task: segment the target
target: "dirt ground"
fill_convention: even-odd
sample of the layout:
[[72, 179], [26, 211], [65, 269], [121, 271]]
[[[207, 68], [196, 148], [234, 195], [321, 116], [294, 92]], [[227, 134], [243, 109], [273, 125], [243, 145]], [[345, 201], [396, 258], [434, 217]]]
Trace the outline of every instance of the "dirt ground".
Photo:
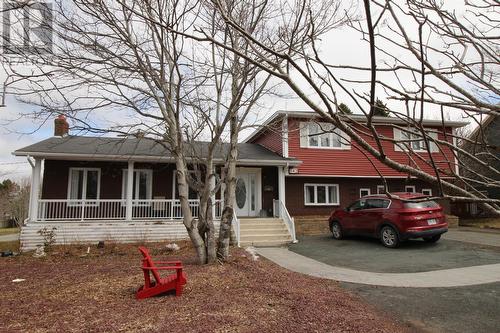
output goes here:
[[[107, 244], [103, 250], [92, 247], [89, 255], [84, 256], [87, 247], [74, 247], [54, 248], [48, 256], [40, 259], [25, 255], [9, 258], [1, 258], [0, 281], [0, 332], [7, 332], [139, 332], [143, 331], [172, 332], [401, 332], [406, 330], [353, 295], [341, 289], [336, 282], [306, 276], [288, 271], [262, 258], [255, 262], [241, 249], [233, 250], [231, 260], [223, 265], [194, 265], [194, 253], [185, 242], [175, 255], [169, 254], [160, 244], [148, 245], [155, 259], [171, 260], [180, 259], [184, 261], [188, 282], [182, 297], [168, 295], [139, 301], [134, 298], [135, 291], [141, 285], [143, 277], [140, 268], [140, 255], [135, 246]], [[23, 282], [13, 283], [15, 278], [27, 279]]]

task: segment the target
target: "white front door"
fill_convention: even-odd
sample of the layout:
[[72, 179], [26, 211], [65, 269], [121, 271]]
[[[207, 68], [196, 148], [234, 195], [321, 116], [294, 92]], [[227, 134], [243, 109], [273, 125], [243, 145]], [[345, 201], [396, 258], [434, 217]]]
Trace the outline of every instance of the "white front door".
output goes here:
[[244, 217], [251, 216], [258, 216], [261, 207], [260, 194], [260, 175], [261, 177], [260, 169], [238, 168], [237, 171], [237, 177], [235, 199], [236, 215]]

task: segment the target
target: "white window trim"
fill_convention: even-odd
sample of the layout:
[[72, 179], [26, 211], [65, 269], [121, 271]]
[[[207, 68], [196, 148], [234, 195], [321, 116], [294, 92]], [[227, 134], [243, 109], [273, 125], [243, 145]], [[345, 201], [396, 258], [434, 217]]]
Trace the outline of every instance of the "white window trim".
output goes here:
[[385, 186], [383, 185], [377, 185], [377, 194], [384, 194], [385, 192]]
[[[305, 183], [304, 186], [304, 205], [307, 206], [336, 206], [340, 205], [340, 198], [339, 185], [337, 184], [323, 184], [309, 183]], [[322, 186], [322, 187], [326, 187], [326, 194], [325, 198], [327, 202], [325, 203], [308, 203], [307, 200], [307, 196], [306, 187], [309, 186], [314, 186], [315, 201], [316, 199], [317, 201], [317, 187]], [[330, 186], [334, 186], [336, 190], [337, 201], [332, 203], [328, 202], [329, 200], [329, 194], [328, 187]]]
[[[410, 128], [405, 131], [401, 130], [397, 128], [393, 128], [393, 139], [395, 140], [394, 145], [395, 151], [412, 151], [418, 153], [426, 153], [424, 152], [438, 153], [439, 149], [436, 144], [436, 143], [429, 139], [428, 140], [430, 148], [426, 150], [426, 147], [418, 149], [413, 149], [412, 145], [414, 141], [408, 142], [401, 142], [402, 138], [402, 134], [410, 134], [410, 140], [417, 139], [411, 137], [414, 136], [421, 137], [421, 134], [414, 128]], [[430, 137], [434, 139], [438, 139], [438, 133], [428, 130], [424, 129], [428, 137]], [[423, 137], [420, 141], [425, 147], [425, 142]]]
[[[343, 134], [343, 132], [336, 128], [332, 131], [316, 135], [318, 139], [318, 146], [314, 146], [310, 145], [310, 127], [313, 123], [319, 126], [320, 130], [329, 127], [334, 126], [328, 123], [324, 123], [308, 122], [305, 129], [306, 133], [307, 142], [306, 147], [316, 149], [339, 150], [350, 150], [351, 148], [350, 143], [342, 143], [347, 140], [344, 139], [342, 134], [335, 133], [335, 131], [339, 131]], [[328, 146], [321, 146], [321, 135], [328, 133], [330, 136], [330, 142], [333, 142], [334, 135], [338, 135], [340, 139], [340, 147]]]
[[364, 197], [361, 193], [363, 192], [361, 191], [366, 191], [369, 193], [366, 195], [371, 195], [371, 189], [369, 188], [360, 188], [359, 193], [360, 198]]
[[[414, 185], [406, 185], [405, 188], [405, 192], [412, 193], [416, 193], [416, 186]], [[409, 188], [413, 189], [411, 190], [413, 191], [408, 191]]]
[[[135, 179], [135, 193], [133, 193], [132, 198], [133, 206], [142, 206], [148, 205], [150, 204], [141, 204], [137, 201], [146, 200], [152, 200], [153, 177], [153, 169], [134, 169], [134, 173], [133, 179]], [[148, 174], [148, 178], [147, 199], [137, 199], [139, 191], [139, 178], [135, 174], [140, 172], [145, 172]], [[125, 181], [128, 173], [128, 169], [122, 169], [122, 196], [121, 194], [122, 202], [122, 207], [127, 204], [122, 200], [126, 200], [126, 192]]]
[[[98, 171], [97, 192], [97, 199], [88, 199], [94, 201], [98, 201], [100, 198], [101, 168], [71, 167], [70, 167], [68, 173], [68, 181], [67, 192], [68, 206], [80, 206], [80, 203], [74, 202], [69, 200], [86, 200], [87, 172], [90, 171]], [[82, 199], [71, 199], [71, 176], [73, 171], [84, 171], [83, 176], [82, 183], [83, 181], [82, 188]], [[87, 206], [97, 206], [99, 202], [92, 202], [94, 203], [84, 204]]]
[[[423, 189], [422, 188], [421, 193], [425, 195], [432, 196], [432, 189], [426, 188], [427, 189]], [[427, 193], [427, 194], [425, 193], [426, 191]]]

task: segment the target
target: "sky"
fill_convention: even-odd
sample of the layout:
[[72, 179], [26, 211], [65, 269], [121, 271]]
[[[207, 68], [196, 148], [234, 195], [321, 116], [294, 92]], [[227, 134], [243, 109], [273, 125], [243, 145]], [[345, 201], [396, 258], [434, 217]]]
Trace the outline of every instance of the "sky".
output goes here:
[[[19, 179], [30, 175], [31, 169], [25, 158], [11, 156], [13, 151], [41, 140], [48, 138], [53, 135], [53, 119], [46, 119], [42, 121], [36, 121], [22, 115], [32, 113], [36, 110], [35, 106], [20, 103], [13, 98], [7, 98], [5, 107], [0, 107], [0, 179], [7, 178]], [[319, 43], [322, 56], [333, 64], [345, 64], [368, 67], [370, 58], [368, 44], [360, 39], [359, 33], [348, 27], [342, 27], [326, 34]], [[280, 87], [287, 98], [266, 97], [262, 102], [263, 107], [256, 119], [261, 122], [277, 110], [309, 110], [303, 101], [297, 98], [284, 86]], [[344, 101], [354, 110], [354, 105], [349, 102], [345, 94], [339, 93], [339, 100]], [[455, 0], [447, 3], [460, 10], [463, 2]], [[367, 79], [367, 73], [354, 73], [352, 78]], [[434, 118], [438, 117], [438, 112], [429, 112], [425, 117]], [[239, 135], [243, 139], [253, 130], [249, 129]], [[397, 108], [401, 106], [388, 101], [388, 107]], [[399, 52], [396, 48], [391, 49], [389, 44], [387, 52]]]

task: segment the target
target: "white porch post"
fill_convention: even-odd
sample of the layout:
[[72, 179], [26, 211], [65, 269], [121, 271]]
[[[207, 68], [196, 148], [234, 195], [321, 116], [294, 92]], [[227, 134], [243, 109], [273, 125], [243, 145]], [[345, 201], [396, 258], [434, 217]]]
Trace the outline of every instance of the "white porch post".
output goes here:
[[38, 217], [38, 206], [39, 194], [41, 182], [41, 170], [42, 160], [38, 158], [35, 158], [35, 163], [32, 167], [32, 177], [30, 195], [29, 218], [30, 221], [36, 221]]
[[278, 198], [285, 206], [285, 167], [278, 167]]
[[[216, 216], [216, 209], [217, 207], [215, 199], [216, 201], [215, 191], [211, 196], [211, 200], [213, 208], [212, 211], [212, 220], [215, 220]], [[210, 188], [212, 192], [215, 188], [216, 182], [215, 177], [211, 177], [210, 180]]]
[[134, 161], [128, 161], [127, 178], [126, 199], [126, 220], [131, 222], [132, 218], [133, 198], [133, 193], [134, 167]]

